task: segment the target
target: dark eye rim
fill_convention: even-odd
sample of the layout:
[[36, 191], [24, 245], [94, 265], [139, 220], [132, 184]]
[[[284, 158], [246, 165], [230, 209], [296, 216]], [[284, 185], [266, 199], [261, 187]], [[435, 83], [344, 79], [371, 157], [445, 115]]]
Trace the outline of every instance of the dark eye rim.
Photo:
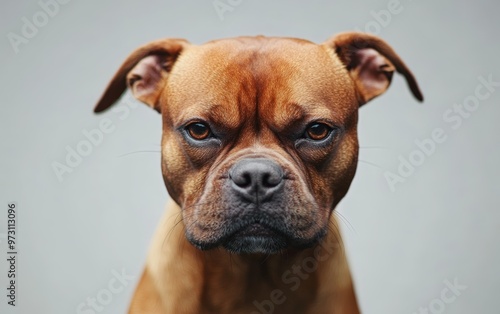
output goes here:
[[[308, 123], [301, 133], [296, 139], [294, 145], [295, 149], [299, 150], [308, 149], [325, 149], [332, 145], [336, 145], [343, 136], [345, 130], [343, 126], [334, 123], [333, 121], [321, 119], [317, 119], [319, 120], [314, 120]], [[306, 133], [308, 128], [313, 125], [319, 123], [327, 125], [330, 129], [328, 135], [324, 138], [320, 140], [315, 140], [308, 137]]]
[[[315, 121], [308, 124], [305, 129], [303, 137], [311, 141], [315, 142], [319, 142], [323, 141], [331, 136], [332, 133], [334, 132], [335, 128], [328, 124], [320, 121]], [[316, 125], [318, 125], [326, 128], [327, 133], [324, 137], [317, 139], [311, 137], [309, 133], [309, 130]]]
[[[185, 134], [191, 139], [197, 141], [205, 141], [213, 137], [213, 133], [211, 129], [209, 124], [207, 122], [198, 120], [194, 120], [186, 123], [183, 128]], [[193, 135], [191, 131], [193, 131], [189, 128], [196, 125], [201, 125], [207, 128], [206, 136], [202, 138], [198, 138], [194, 136]]]

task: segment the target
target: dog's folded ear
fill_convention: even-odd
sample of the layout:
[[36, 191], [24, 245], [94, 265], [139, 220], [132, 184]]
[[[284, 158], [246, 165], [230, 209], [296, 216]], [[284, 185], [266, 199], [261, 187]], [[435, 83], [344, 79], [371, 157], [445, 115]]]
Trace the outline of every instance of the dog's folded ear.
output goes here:
[[100, 112], [105, 110], [115, 103], [121, 96], [128, 86], [132, 91], [134, 97], [149, 106], [160, 112], [160, 107], [158, 103], [158, 99], [169, 73], [182, 50], [190, 44], [182, 39], [164, 39], [155, 41], [140, 47], [127, 57], [114, 76], [111, 80], [102, 96], [94, 108], [94, 112]]
[[413, 75], [406, 65], [391, 47], [384, 41], [378, 37], [360, 32], [349, 32], [339, 34], [327, 40], [324, 44], [332, 48], [345, 66], [356, 85], [357, 90], [361, 98], [361, 105], [385, 92], [390, 85], [393, 73], [395, 70], [400, 73], [405, 77], [412, 92], [416, 99], [423, 102], [423, 96]]

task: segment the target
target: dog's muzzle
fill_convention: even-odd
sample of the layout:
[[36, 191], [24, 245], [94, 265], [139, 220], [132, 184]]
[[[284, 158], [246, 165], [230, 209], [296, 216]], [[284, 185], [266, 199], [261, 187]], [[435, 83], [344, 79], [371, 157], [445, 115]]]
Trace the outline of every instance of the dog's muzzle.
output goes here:
[[287, 238], [283, 233], [279, 225], [261, 209], [263, 207], [274, 201], [273, 197], [278, 196], [283, 193], [284, 185], [284, 172], [281, 166], [269, 159], [265, 158], [247, 158], [241, 160], [232, 166], [229, 172], [230, 187], [232, 195], [238, 200], [235, 202], [247, 204], [255, 208], [255, 212], [239, 222], [239, 226], [235, 228], [234, 232], [227, 238], [223, 245], [227, 250], [239, 253], [272, 253], [280, 251], [287, 246]]

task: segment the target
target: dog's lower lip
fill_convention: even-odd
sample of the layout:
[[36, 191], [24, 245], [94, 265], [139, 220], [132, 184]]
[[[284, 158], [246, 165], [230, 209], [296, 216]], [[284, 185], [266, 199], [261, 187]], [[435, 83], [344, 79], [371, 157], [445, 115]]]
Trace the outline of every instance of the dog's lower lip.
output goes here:
[[259, 237], [274, 237], [278, 234], [277, 233], [269, 228], [259, 223], [253, 223], [237, 231], [233, 236], [236, 237], [254, 237], [258, 236]]
[[278, 230], [264, 223], [255, 222], [250, 224], [242, 226], [229, 236], [222, 242], [222, 246], [229, 251], [233, 253], [242, 254], [247, 253], [251, 254], [255, 253], [270, 254], [274, 254], [284, 250], [287, 246], [288, 241], [286, 236]]

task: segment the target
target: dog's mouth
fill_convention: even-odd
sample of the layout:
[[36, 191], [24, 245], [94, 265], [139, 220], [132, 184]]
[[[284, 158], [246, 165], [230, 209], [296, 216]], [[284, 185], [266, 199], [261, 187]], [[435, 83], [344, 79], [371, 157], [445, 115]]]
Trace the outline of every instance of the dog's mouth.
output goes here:
[[270, 220], [257, 219], [238, 223], [233, 223], [222, 235], [211, 241], [200, 241], [195, 239], [187, 234], [188, 240], [199, 249], [204, 250], [209, 250], [221, 246], [229, 252], [237, 254], [275, 254], [283, 252], [289, 249], [301, 249], [313, 246], [316, 243], [327, 233], [323, 229], [310, 239], [304, 239], [295, 237], [292, 233], [282, 230], [278, 224], [274, 223]]
[[273, 230], [272, 229], [261, 224], [261, 223], [256, 222], [246, 226], [235, 232], [233, 236], [238, 237], [250, 237], [254, 236], [269, 237], [273, 237], [277, 235], [277, 231]]
[[226, 238], [222, 245], [227, 250], [233, 253], [241, 254], [248, 253], [254, 253], [273, 254], [278, 253], [288, 247], [289, 242], [286, 236], [281, 232], [273, 228], [260, 223], [252, 223], [237, 230]]

